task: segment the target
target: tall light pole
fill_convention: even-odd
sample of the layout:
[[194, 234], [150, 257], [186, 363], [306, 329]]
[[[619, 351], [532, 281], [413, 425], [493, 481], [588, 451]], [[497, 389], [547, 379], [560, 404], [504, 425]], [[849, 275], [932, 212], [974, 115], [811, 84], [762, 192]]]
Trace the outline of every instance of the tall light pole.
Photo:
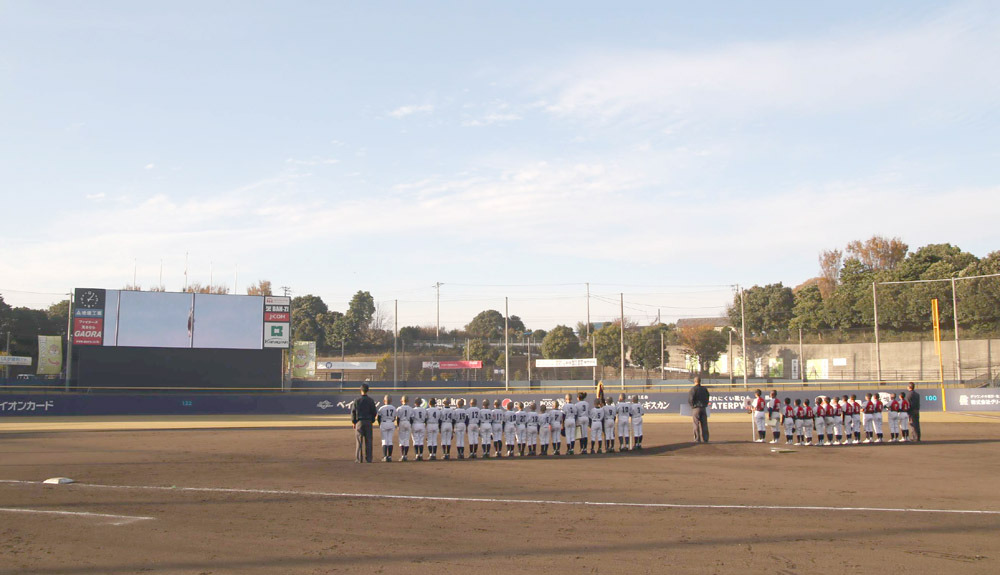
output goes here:
[[[596, 358], [596, 339], [591, 342], [591, 332], [590, 303], [590, 297], [589, 282], [586, 282], [586, 289], [586, 341], [593, 343], [592, 344], [592, 349], [595, 360]], [[596, 363], [592, 370], [592, 378], [595, 384], [597, 380], [597, 370]]]
[[393, 379], [394, 389], [396, 389], [398, 385], [397, 351], [398, 329], [398, 300], [394, 300], [394, 325], [393, 356]]
[[621, 323], [620, 336], [620, 375], [621, 389], [625, 390], [625, 349], [624, 340], [625, 326], [623, 293], [620, 293], [620, 319]]
[[951, 282], [953, 301], [953, 313], [955, 337], [956, 363], [956, 372], [958, 383], [962, 383], [961, 358], [961, 353], [959, 339], [958, 312], [957, 304], [956, 283], [955, 278], [951, 278]]
[[436, 342], [439, 342], [440, 338], [440, 286], [443, 285], [441, 282], [436, 282], [433, 286], [436, 290]]
[[504, 337], [505, 345], [505, 367], [504, 371], [505, 381], [505, 390], [509, 392], [509, 361], [510, 357], [509, 350], [509, 301], [507, 297], [505, 297]]
[[880, 350], [879, 329], [877, 295], [877, 284], [874, 280], [872, 285], [873, 295], [874, 330], [876, 354], [877, 385], [881, 385], [882, 381], [881, 360]]
[[743, 370], [744, 389], [748, 389], [748, 365], [746, 349], [746, 326], [745, 315], [744, 292], [741, 286], [739, 289], [741, 314], [741, 332], [742, 348]]

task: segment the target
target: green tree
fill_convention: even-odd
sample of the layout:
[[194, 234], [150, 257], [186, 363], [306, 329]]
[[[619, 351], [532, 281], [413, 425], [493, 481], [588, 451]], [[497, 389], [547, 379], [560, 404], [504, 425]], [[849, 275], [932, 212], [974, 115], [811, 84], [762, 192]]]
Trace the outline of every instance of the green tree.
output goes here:
[[[746, 332], [748, 337], [753, 336], [763, 340], [778, 341], [787, 338], [789, 323], [793, 317], [794, 297], [792, 290], [779, 283], [762, 286], [757, 286], [744, 290], [743, 314], [746, 318]], [[741, 330], [742, 321], [740, 296], [737, 292], [734, 296], [733, 304], [727, 309], [730, 321], [737, 331]]]
[[496, 365], [500, 355], [499, 351], [493, 347], [489, 345], [485, 339], [478, 338], [470, 340], [467, 352], [468, 360], [477, 361], [482, 361], [488, 374], [489, 372], [487, 368], [490, 366]]
[[291, 325], [293, 341], [316, 341], [318, 345], [327, 342], [326, 331], [323, 316], [329, 312], [328, 307], [319, 296], [307, 295], [293, 298], [291, 302]]
[[[667, 324], [660, 324], [646, 327], [631, 339], [630, 356], [631, 362], [647, 371], [661, 367], [661, 342], [665, 344], [666, 337], [670, 330]], [[663, 349], [662, 354], [663, 361], [667, 361], [670, 355]]]
[[825, 309], [820, 286], [816, 284], [809, 284], [795, 292], [792, 313], [793, 317], [789, 324], [791, 329], [817, 330], [828, 327], [825, 318]]
[[599, 365], [612, 367], [620, 371], [621, 355], [621, 344], [620, 340], [621, 328], [619, 323], [609, 323], [604, 326], [592, 334], [594, 341], [596, 351], [596, 355]]
[[576, 357], [580, 350], [580, 343], [574, 332], [570, 327], [563, 325], [558, 325], [546, 334], [542, 341], [541, 350], [543, 357], [547, 359], [567, 359]]
[[679, 338], [684, 352], [698, 358], [700, 373], [707, 374], [711, 365], [718, 360], [722, 352], [726, 350], [728, 343], [728, 337], [722, 333], [706, 326], [694, 326], [680, 329]]
[[469, 335], [476, 338], [499, 339], [503, 336], [504, 324], [504, 317], [500, 312], [491, 309], [485, 310], [476, 315], [472, 320], [465, 328]]

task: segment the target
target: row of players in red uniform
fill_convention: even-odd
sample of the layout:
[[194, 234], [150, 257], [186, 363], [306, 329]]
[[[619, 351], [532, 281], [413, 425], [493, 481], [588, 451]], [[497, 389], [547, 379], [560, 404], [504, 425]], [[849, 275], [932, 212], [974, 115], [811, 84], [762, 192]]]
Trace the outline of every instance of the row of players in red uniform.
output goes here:
[[[892, 393], [888, 404], [883, 403], [878, 393], [867, 393], [863, 402], [858, 401], [856, 395], [845, 395], [840, 398], [818, 397], [814, 408], [808, 399], [804, 400], [785, 398], [783, 403], [778, 399], [776, 390], [767, 398], [762, 397], [760, 390], [756, 390], [754, 399], [749, 402], [748, 409], [752, 415], [756, 434], [755, 442], [763, 443], [766, 439], [766, 426], [773, 426], [773, 437], [770, 443], [778, 443], [782, 427], [788, 444], [801, 445], [841, 445], [865, 443], [881, 443], [883, 439], [883, 412], [888, 414], [890, 442], [909, 442], [909, 414], [911, 407], [904, 394]], [[812, 442], [814, 429], [817, 443]], [[865, 439], [860, 439], [863, 431]]]

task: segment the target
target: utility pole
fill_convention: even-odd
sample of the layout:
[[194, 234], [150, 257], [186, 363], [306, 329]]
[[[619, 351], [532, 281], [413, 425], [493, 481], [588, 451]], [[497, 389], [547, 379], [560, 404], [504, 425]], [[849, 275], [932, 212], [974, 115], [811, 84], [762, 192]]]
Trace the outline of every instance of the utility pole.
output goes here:
[[734, 383], [734, 377], [733, 368], [734, 364], [733, 359], [733, 346], [732, 342], [733, 334], [733, 329], [728, 329], [729, 340], [727, 357], [728, 361], [728, 367], [730, 383], [731, 387]]
[[345, 339], [342, 339], [342, 358], [341, 385], [342, 388], [344, 380], [345, 379], [346, 371], [343, 365], [346, 361], [345, 346]]
[[505, 367], [504, 371], [505, 381], [505, 390], [509, 392], [509, 361], [510, 357], [509, 350], [509, 301], [507, 297], [505, 297], [504, 337], [505, 345]]
[[800, 378], [802, 382], [806, 382], [805, 369], [805, 362], [803, 350], [803, 343], [802, 328], [800, 327], [798, 331], [799, 333], [799, 364]]
[[951, 278], [951, 282], [953, 301], [953, 312], [955, 337], [956, 363], [956, 371], [958, 383], [962, 383], [961, 356], [959, 334], [958, 315], [956, 286], [956, 282], [955, 278]]
[[620, 317], [621, 321], [620, 338], [620, 376], [621, 388], [624, 392], [625, 386], [625, 351], [624, 336], [625, 330], [624, 303], [623, 293], [620, 293]]
[[[6, 355], [10, 356], [10, 345], [11, 333], [12, 332], [8, 331], [6, 341]], [[9, 379], [9, 375], [10, 365], [4, 365], [4, 375], [5, 379]]]
[[877, 294], [877, 282], [873, 281], [872, 287], [873, 291], [874, 331], [876, 354], [877, 385], [881, 385], [882, 381], [881, 360], [880, 352], [879, 329], [878, 315]]
[[290, 296], [291, 292], [291, 288], [288, 286], [282, 286], [281, 288], [283, 291], [283, 295], [286, 297]]
[[527, 335], [527, 371], [529, 388], [530, 390], [531, 384], [531, 335]]
[[440, 342], [440, 286], [443, 285], [441, 282], [436, 282], [433, 286], [436, 290], [436, 342]]
[[[591, 339], [591, 332], [590, 303], [590, 298], [589, 281], [586, 284], [586, 341], [591, 342], [594, 358], [596, 359], [596, 337], [592, 342]], [[592, 368], [592, 378], [596, 385], [597, 377], [597, 368], [596, 365]]]
[[661, 328], [660, 335], [660, 340], [661, 362], [661, 381], [665, 380], [665, 356], [664, 337], [664, 333]]
[[72, 356], [73, 334], [73, 306], [74, 294], [72, 291], [68, 294], [69, 302], [68, 308], [67, 327], [66, 374], [65, 382], [64, 386], [66, 391], [69, 391], [72, 372]]
[[394, 300], [394, 330], [393, 353], [393, 388], [396, 389], [398, 385], [397, 351], [398, 329], [398, 300]]
[[746, 350], [746, 325], [745, 316], [744, 293], [743, 288], [739, 288], [741, 312], [741, 332], [742, 348], [743, 372], [744, 390], [748, 389], [748, 364]]
[[188, 281], [188, 272], [189, 252], [185, 252], [184, 280], [184, 287], [183, 291], [187, 291]]

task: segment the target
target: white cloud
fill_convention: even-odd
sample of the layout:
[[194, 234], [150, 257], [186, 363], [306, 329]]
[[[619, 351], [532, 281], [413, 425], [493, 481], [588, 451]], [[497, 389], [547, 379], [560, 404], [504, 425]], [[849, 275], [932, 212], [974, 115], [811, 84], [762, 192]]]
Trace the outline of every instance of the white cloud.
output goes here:
[[285, 161], [286, 164], [297, 166], [306, 166], [329, 165], [339, 164], [339, 160], [335, 158], [327, 158], [314, 157], [307, 159], [303, 159], [287, 158]]
[[736, 44], [700, 52], [667, 50], [637, 50], [589, 55], [574, 62], [558, 64], [554, 70], [535, 71], [534, 76], [546, 79], [534, 84], [548, 112], [558, 116], [591, 120], [657, 121], [755, 119], [761, 112], [802, 113], [834, 113], [861, 108], [878, 108], [916, 103], [932, 107], [971, 101], [990, 104], [1000, 97], [1000, 83], [993, 71], [1000, 67], [1000, 19], [974, 10], [953, 12], [906, 30], [841, 33], [796, 41], [777, 41]]
[[434, 111], [434, 105], [424, 104], [426, 105], [407, 105], [401, 106], [389, 112], [388, 115], [394, 118], [400, 119], [415, 114], [428, 114]]
[[151, 170], [155, 168], [155, 164], [154, 163], [150, 163], [144, 166], [145, 171], [146, 170]]
[[106, 197], [106, 192], [100, 192], [93, 194], [89, 194], [85, 196], [87, 200], [96, 201], [103, 201]]

